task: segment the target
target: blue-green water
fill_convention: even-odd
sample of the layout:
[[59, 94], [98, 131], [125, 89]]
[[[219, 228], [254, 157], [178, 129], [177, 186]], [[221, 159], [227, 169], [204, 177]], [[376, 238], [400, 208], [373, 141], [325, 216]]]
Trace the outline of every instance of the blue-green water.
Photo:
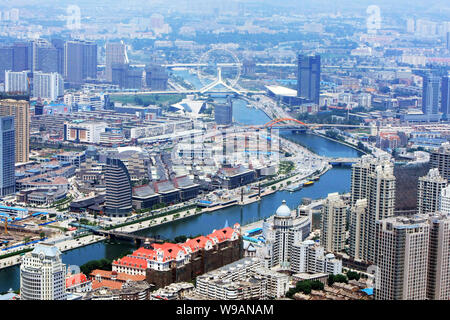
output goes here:
[[[326, 197], [329, 192], [348, 192], [350, 188], [350, 178], [351, 172], [349, 168], [333, 168], [325, 174], [313, 185], [292, 193], [281, 191], [265, 197], [259, 201], [245, 206], [235, 206], [189, 218], [138, 232], [144, 235], [160, 235], [164, 238], [172, 239], [179, 235], [187, 235], [208, 234], [214, 229], [222, 228], [227, 221], [230, 226], [237, 222], [243, 225], [272, 215], [280, 204], [282, 200], [286, 200], [288, 205], [293, 208], [300, 204], [303, 197], [315, 199]], [[114, 258], [134, 247], [130, 244], [108, 244], [102, 242], [65, 252], [62, 256], [63, 262], [68, 265], [81, 265], [91, 260], [105, 258]], [[331, 157], [357, 157], [361, 154], [350, 147], [316, 136], [304, 133], [294, 134], [285, 131], [282, 135], [298, 141], [320, 155]], [[235, 121], [242, 124], [264, 124], [270, 120], [262, 111], [247, 107], [244, 100], [233, 100], [233, 116]], [[10, 288], [16, 289], [20, 288], [19, 266], [16, 266], [0, 270], [0, 292], [6, 291]]]

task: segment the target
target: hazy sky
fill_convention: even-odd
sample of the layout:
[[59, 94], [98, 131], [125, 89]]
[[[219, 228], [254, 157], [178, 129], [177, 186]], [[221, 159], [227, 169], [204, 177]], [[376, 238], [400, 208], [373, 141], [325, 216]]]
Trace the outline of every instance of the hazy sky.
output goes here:
[[0, 8], [19, 8], [24, 6], [28, 8], [51, 7], [57, 8], [75, 4], [82, 8], [105, 6], [109, 8], [121, 8], [129, 6], [141, 6], [145, 8], [150, 8], [154, 7], [163, 8], [182, 8], [187, 6], [194, 7], [200, 11], [204, 8], [211, 9], [211, 7], [223, 8], [227, 8], [227, 3], [239, 3], [250, 8], [262, 8], [272, 6], [288, 8], [293, 8], [294, 13], [310, 12], [325, 13], [334, 13], [338, 11], [343, 14], [362, 11], [370, 5], [377, 5], [386, 13], [403, 15], [408, 14], [420, 16], [425, 15], [436, 15], [440, 16], [444, 19], [450, 20], [450, 0], [341, 0], [113, 0], [112, 0], [0, 0]]

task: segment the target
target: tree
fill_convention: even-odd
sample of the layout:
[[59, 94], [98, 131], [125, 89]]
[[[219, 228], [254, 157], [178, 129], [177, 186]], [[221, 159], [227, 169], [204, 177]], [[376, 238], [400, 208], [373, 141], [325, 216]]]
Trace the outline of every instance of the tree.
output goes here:
[[347, 274], [348, 280], [359, 280], [361, 276], [358, 272], [350, 271], [348, 271]]
[[327, 280], [327, 282], [328, 286], [332, 286], [334, 284], [335, 280], [335, 276], [332, 274], [330, 274]]
[[40, 232], [39, 237], [40, 235], [40, 239], [41, 239], [45, 238], [45, 232]]
[[343, 274], [339, 274], [334, 277], [335, 282], [344, 283], [348, 283], [348, 281], [347, 277]]

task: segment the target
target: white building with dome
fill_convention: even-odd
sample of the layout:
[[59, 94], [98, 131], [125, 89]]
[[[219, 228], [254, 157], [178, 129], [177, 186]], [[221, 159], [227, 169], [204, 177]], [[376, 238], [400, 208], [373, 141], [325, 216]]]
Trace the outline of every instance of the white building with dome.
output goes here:
[[301, 243], [311, 232], [311, 227], [312, 217], [310, 214], [306, 215], [300, 215], [299, 210], [292, 210], [286, 205], [286, 201], [284, 199], [281, 205], [276, 211], [275, 215], [263, 221], [263, 231], [262, 236], [265, 240], [265, 245], [258, 250], [257, 255], [264, 260], [264, 264], [268, 268], [279, 266], [284, 270], [290, 270], [290, 265], [291, 249], [294, 243], [297, 242]]
[[316, 242], [305, 239], [310, 235], [312, 220], [311, 212], [308, 214], [300, 214], [300, 210], [291, 210], [283, 199], [281, 204], [276, 211], [275, 215], [267, 219], [263, 223], [262, 237], [265, 241], [264, 245], [257, 249], [256, 256], [262, 259], [263, 263], [266, 268], [276, 268], [282, 270], [290, 271], [294, 273], [326, 273], [337, 274], [342, 272], [342, 261], [335, 258], [334, 254], [326, 254], [325, 249]]

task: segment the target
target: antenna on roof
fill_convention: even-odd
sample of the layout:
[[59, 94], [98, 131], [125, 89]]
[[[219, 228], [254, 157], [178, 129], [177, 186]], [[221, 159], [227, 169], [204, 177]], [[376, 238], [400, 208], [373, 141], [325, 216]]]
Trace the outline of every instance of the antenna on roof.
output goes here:
[[224, 228], [228, 228], [229, 227], [228, 220], [226, 220]]

